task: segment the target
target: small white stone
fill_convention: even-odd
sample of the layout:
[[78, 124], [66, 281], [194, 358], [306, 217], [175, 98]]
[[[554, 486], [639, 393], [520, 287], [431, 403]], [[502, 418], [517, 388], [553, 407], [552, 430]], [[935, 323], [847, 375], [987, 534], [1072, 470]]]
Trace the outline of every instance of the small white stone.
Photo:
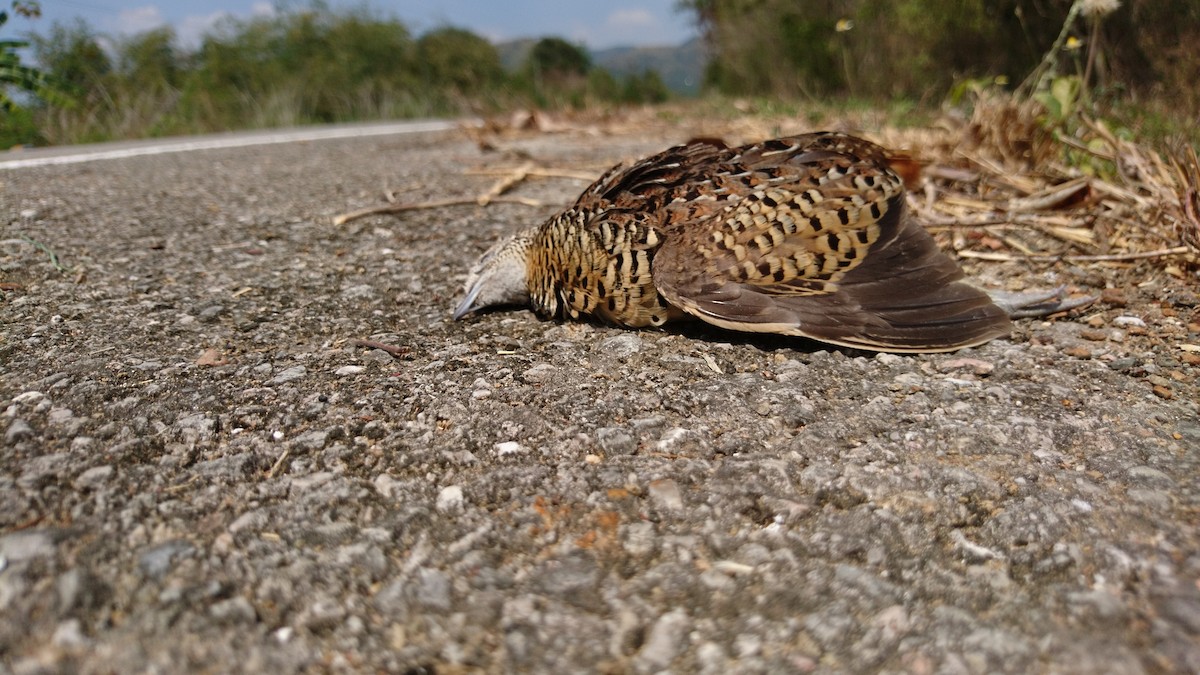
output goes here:
[[393, 477], [387, 474], [380, 474], [374, 479], [373, 483], [378, 493], [385, 498], [391, 498], [395, 493], [396, 487], [400, 484]]
[[20, 404], [32, 404], [41, 401], [45, 396], [42, 392], [34, 391], [28, 391], [17, 395], [11, 400], [15, 403]]
[[678, 510], [683, 508], [683, 501], [680, 489], [676, 481], [669, 479], [654, 480], [650, 483], [648, 491], [652, 501], [660, 507], [669, 510]]
[[346, 376], [359, 374], [365, 370], [365, 366], [355, 365], [346, 365], [335, 370], [335, 375], [340, 376]]
[[1113, 323], [1118, 326], [1126, 327], [1130, 326], [1134, 326], [1142, 328], [1146, 327], [1146, 322], [1137, 316], [1122, 315], [1113, 319]]
[[494, 447], [497, 457], [503, 457], [511, 455], [517, 455], [526, 453], [529, 449], [515, 441], [508, 441], [497, 443]]
[[906, 360], [895, 354], [884, 352], [878, 352], [875, 357], [876, 361], [884, 365], [896, 365]]
[[461, 511], [464, 506], [464, 497], [462, 487], [457, 485], [452, 485], [442, 488], [438, 495], [436, 502], [436, 507], [439, 512], [448, 513]]

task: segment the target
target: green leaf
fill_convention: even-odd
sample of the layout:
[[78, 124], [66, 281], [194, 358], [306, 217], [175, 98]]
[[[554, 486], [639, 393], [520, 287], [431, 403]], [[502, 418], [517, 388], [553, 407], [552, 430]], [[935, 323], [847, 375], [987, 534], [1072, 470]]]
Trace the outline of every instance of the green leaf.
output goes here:
[[1055, 78], [1051, 84], [1051, 96], [1059, 103], [1060, 117], [1064, 119], [1072, 113], [1079, 96], [1081, 85], [1079, 78], [1074, 76]]

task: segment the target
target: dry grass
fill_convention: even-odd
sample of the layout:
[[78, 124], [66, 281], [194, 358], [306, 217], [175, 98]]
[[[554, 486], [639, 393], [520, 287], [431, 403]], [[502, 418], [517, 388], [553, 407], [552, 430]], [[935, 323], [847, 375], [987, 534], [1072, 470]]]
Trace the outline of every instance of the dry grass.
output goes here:
[[1188, 269], [1200, 267], [1200, 223], [1197, 190], [1200, 185], [1200, 169], [1194, 148], [1182, 147], [1163, 153], [1116, 135], [1101, 121], [1082, 117], [1074, 134], [1048, 133], [1039, 124], [1036, 104], [998, 100], [981, 102], [970, 121], [934, 132], [934, 138], [920, 138], [929, 131], [899, 130], [886, 133], [926, 162], [920, 191], [911, 204], [933, 231], [952, 231], [953, 246], [961, 256], [997, 260], [1059, 261], [1118, 265], [1147, 260], [1172, 276], [1183, 277]]

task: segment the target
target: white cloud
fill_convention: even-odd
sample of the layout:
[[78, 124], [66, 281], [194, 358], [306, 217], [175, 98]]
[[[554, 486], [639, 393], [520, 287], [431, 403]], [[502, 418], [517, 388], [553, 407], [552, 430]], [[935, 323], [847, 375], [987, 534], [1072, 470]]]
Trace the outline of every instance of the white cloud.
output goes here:
[[607, 18], [606, 23], [610, 26], [620, 28], [644, 28], [652, 26], [656, 24], [656, 19], [648, 10], [642, 9], [621, 9], [613, 12]]
[[154, 4], [135, 8], [121, 10], [113, 23], [117, 32], [131, 35], [160, 27], [167, 23], [160, 9]]
[[276, 13], [274, 4], [269, 2], [257, 2], [252, 5], [252, 15], [256, 17], [268, 17], [272, 16]]

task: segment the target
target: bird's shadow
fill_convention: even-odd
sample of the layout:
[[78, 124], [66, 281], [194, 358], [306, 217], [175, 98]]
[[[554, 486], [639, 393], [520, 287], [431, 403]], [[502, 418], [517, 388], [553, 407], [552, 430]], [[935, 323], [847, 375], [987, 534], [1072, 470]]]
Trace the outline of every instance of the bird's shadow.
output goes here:
[[676, 321], [654, 329], [659, 332], [713, 344], [727, 344], [752, 347], [761, 351], [772, 353], [780, 351], [786, 351], [809, 354], [825, 351], [830, 352], [840, 352], [849, 357], [872, 356], [874, 352], [822, 342], [811, 338], [770, 333], [741, 332], [729, 330], [700, 321]]
[[[825, 351], [830, 352], [840, 352], [849, 357], [873, 356], [875, 352], [827, 343], [805, 337], [776, 334], [732, 331], [698, 320], [674, 321], [655, 328], [632, 329], [594, 320], [584, 322], [596, 327], [639, 333], [654, 333], [674, 335], [711, 344], [726, 344], [752, 347], [761, 351], [771, 353], [782, 351], [809, 354]], [[511, 313], [515, 308], [510, 306], [504, 307], [495, 306], [480, 309], [471, 314], [472, 319], [494, 314]], [[542, 323], [569, 323], [564, 321], [542, 319], [530, 313], [535, 322]]]

